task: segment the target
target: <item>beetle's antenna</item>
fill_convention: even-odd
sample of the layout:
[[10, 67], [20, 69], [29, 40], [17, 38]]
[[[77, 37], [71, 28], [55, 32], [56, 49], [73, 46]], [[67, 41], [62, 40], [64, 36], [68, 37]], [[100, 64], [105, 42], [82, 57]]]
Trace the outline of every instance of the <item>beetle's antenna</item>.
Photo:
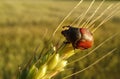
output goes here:
[[97, 27], [93, 29], [92, 33], [94, 33], [100, 26], [106, 22], [111, 18], [118, 13], [120, 13], [116, 11], [120, 8], [119, 6], [120, 6], [120, 5], [113, 7], [116, 9], [114, 10], [102, 21]]
[[63, 23], [74, 11], [83, 1], [84, 0], [81, 0], [69, 13], [68, 14], [62, 21], [58, 26], [53, 33], [52, 37], [53, 36], [54, 36], [57, 31]]
[[82, 27], [86, 27], [87, 23], [88, 24], [98, 11], [104, 2], [106, 0], [103, 0], [100, 4], [96, 9], [92, 15], [80, 26]]
[[105, 14], [113, 5], [114, 4], [112, 4], [108, 6], [99, 16], [88, 24], [87, 25], [86, 29], [87, 28], [88, 28], [95, 22]]
[[94, 4], [95, 0], [93, 0], [88, 8], [84, 14], [83, 14], [76, 27], [79, 27], [80, 24], [85, 17], [88, 12], [92, 6]]

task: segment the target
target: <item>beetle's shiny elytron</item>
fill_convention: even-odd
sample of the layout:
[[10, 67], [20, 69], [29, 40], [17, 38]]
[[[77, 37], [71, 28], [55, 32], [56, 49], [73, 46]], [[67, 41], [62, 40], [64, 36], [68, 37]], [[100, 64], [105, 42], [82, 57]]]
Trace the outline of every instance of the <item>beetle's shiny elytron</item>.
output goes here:
[[86, 28], [77, 28], [70, 26], [63, 26], [65, 27], [62, 27], [66, 29], [61, 32], [62, 34], [62, 36], [63, 34], [66, 39], [68, 43], [72, 43], [73, 47], [77, 49], [87, 49], [91, 47], [92, 47], [94, 39], [93, 40], [93, 36], [91, 32]]

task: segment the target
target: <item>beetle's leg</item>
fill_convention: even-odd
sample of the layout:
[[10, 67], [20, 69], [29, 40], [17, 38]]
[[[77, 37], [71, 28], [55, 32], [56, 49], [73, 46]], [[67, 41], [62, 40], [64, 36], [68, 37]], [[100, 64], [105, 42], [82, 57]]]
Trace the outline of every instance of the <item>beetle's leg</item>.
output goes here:
[[67, 41], [62, 42], [65, 44], [71, 44], [69, 43], [71, 42]]

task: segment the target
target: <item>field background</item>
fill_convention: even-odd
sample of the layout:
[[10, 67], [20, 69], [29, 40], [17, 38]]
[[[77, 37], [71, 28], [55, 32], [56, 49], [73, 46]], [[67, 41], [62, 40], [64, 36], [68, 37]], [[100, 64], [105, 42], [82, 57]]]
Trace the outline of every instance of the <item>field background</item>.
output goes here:
[[[48, 39], [55, 29], [63, 19], [68, 13], [78, 2], [76, 1], [55, 1], [45, 0], [47, 1], [31, 0], [28, 1], [24, 0], [0, 0], [0, 79], [16, 79], [16, 75], [18, 68], [19, 65], [22, 66], [28, 61], [34, 51], [35, 48], [39, 45], [40, 45], [38, 52], [39, 53], [43, 47], [47, 45]], [[113, 54], [102, 61], [93, 67], [73, 77], [70, 78], [73, 79], [120, 79], [120, 34], [118, 34], [118, 35], [98, 49], [91, 55], [84, 59], [69, 66], [68, 67], [64, 72], [57, 76], [56, 75], [56, 79], [62, 79], [62, 77], [71, 73], [79, 70], [82, 69], [87, 66], [98, 58], [102, 56], [107, 53], [114, 48], [118, 48]], [[95, 43], [93, 47], [91, 49], [84, 51], [74, 56], [70, 59], [70, 61], [77, 58], [78, 57], [82, 56], [88, 52], [93, 49], [103, 41], [109, 37], [120, 31], [120, 14], [117, 14], [107, 22], [103, 24], [101, 28], [97, 30], [94, 35], [95, 39]], [[76, 17], [77, 17], [83, 12], [84, 12], [90, 3], [91, 2], [83, 2], [85, 3], [81, 4], [79, 8], [65, 21], [63, 25], [68, 25], [74, 21]], [[95, 8], [98, 6], [99, 2], [96, 1], [95, 5], [94, 6], [89, 12], [85, 18], [87, 18], [93, 13]], [[106, 1], [100, 11], [97, 13], [100, 14], [109, 4], [114, 3], [119, 3], [117, 2], [110, 2]], [[61, 38], [62, 40], [63, 38], [60, 34], [61, 29], [59, 29], [54, 38], [55, 42]], [[100, 23], [104, 17], [102, 17], [101, 20], [100, 20], [95, 23]], [[103, 16], [105, 16], [110, 13], [108, 11], [108, 13]]]

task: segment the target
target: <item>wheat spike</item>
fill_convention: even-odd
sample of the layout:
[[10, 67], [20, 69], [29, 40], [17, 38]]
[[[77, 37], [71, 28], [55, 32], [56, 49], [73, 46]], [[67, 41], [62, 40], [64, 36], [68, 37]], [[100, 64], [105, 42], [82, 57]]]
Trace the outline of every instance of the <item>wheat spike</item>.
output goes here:
[[[30, 66], [27, 71], [28, 72], [27, 77], [27, 79], [52, 79], [52, 77], [64, 70], [66, 66], [78, 61], [79, 61], [85, 58], [94, 52], [102, 46], [107, 42], [116, 36], [118, 34], [114, 34], [102, 42], [92, 50], [83, 56], [72, 61], [73, 62], [68, 63], [68, 58], [69, 58], [75, 54], [75, 49], [77, 49], [78, 48], [74, 48], [73, 44], [71, 42], [69, 43], [64, 42], [59, 48], [59, 46], [55, 48], [55, 46], [51, 46], [51, 48], [46, 50], [45, 52], [40, 54], [38, 57], [38, 58], [34, 63], [30, 65], [29, 62], [28, 63]], [[93, 5], [95, 2], [95, 0], [91, 0], [93, 1], [90, 3], [88, 8], [71, 23], [72, 26], [79, 18], [79, 20], [76, 27], [79, 27], [79, 24], [81, 28], [88, 28], [90, 31], [91, 29], [93, 34], [101, 25], [107, 21], [117, 13], [118, 13], [117, 10], [119, 9], [119, 5], [114, 6], [113, 4], [112, 4], [105, 9], [99, 16], [94, 19], [96, 20], [92, 20], [93, 18], [96, 14], [103, 4], [105, 0], [102, 1], [94, 11], [88, 19], [84, 22], [83, 21], [86, 16], [93, 6]], [[117, 49], [115, 48], [95, 61], [85, 68], [81, 70], [67, 76], [61, 79], [65, 79], [82, 72], [92, 67], [109, 55], [115, 51]], [[67, 15], [58, 26], [55, 30], [51, 36], [51, 37], [48, 42], [51, 43], [51, 41], [55, 35], [58, 30], [64, 22], [79, 6], [83, 1], [84, 0], [81, 0]], [[109, 11], [110, 8], [110, 10], [114, 9], [111, 13], [106, 16], [100, 24], [98, 24], [96, 28], [93, 28], [95, 25], [94, 21], [95, 22], [99, 19]], [[34, 53], [30, 62], [30, 64], [32, 60], [35, 56], [37, 57], [35, 53]], [[45, 34], [46, 35], [48, 30], [47, 29]], [[36, 48], [35, 52], [37, 51], [38, 48]], [[42, 39], [44, 39], [45, 36], [44, 35]], [[80, 38], [82, 38], [81, 36]], [[111, 8], [112, 7], [114, 8]], [[59, 40], [58, 41], [59, 43]]]

